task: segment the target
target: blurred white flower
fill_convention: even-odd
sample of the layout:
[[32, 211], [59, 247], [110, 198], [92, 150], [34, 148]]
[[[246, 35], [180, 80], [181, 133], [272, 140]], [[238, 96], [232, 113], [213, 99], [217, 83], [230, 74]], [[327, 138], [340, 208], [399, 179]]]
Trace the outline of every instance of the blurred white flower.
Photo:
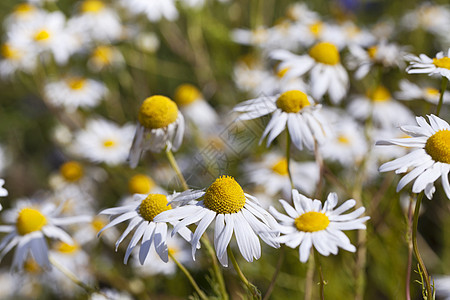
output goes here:
[[[402, 79], [399, 84], [401, 90], [394, 94], [397, 99], [402, 100], [424, 100], [434, 104], [438, 104], [440, 95], [440, 91], [434, 87], [430, 85], [426, 85], [422, 84], [421, 85], [417, 85], [405, 79]], [[443, 103], [450, 103], [450, 93], [446, 92], [443, 97]]]
[[157, 0], [120, 0], [123, 7], [133, 14], [145, 14], [150, 22], [155, 22], [159, 21], [164, 18], [170, 21], [173, 21], [178, 18], [178, 11], [175, 5], [174, 0], [163, 0], [165, 1]]

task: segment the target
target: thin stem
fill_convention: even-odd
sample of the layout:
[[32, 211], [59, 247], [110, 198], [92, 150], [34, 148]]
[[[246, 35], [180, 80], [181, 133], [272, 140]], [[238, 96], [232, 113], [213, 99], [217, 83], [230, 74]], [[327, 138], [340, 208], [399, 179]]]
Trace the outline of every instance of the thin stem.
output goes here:
[[413, 244], [413, 250], [419, 265], [421, 271], [425, 280], [427, 296], [427, 299], [431, 299], [432, 295], [432, 288], [430, 282], [430, 278], [428, 274], [428, 272], [424, 263], [420, 255], [417, 243], [417, 230], [419, 214], [421, 202], [424, 194], [424, 192], [421, 192], [417, 197], [414, 213], [413, 222], [412, 240]]
[[222, 272], [216, 257], [215, 252], [206, 234], [201, 239], [202, 243], [204, 244], [206, 249], [212, 260], [213, 264], [213, 270], [216, 278], [218, 282], [220, 291], [222, 298], [222, 299], [226, 300], [228, 299], [228, 295], [226, 290], [225, 283]]
[[322, 193], [323, 184], [324, 170], [324, 164], [323, 159], [320, 153], [317, 141], [315, 139], [314, 150], [315, 160], [319, 167], [319, 180], [317, 184], [315, 197], [319, 199]]
[[208, 298], [204, 293], [199, 287], [194, 279], [188, 270], [176, 259], [170, 251], [168, 252], [169, 256], [175, 263], [179, 268], [185, 275], [188, 279], [195, 290], [201, 299], [206, 300], [208, 300]]
[[243, 273], [239, 267], [237, 262], [230, 247], [228, 245], [227, 252], [229, 257], [237, 274], [240, 279], [246, 286], [251, 293], [253, 299], [261, 299], [261, 294], [257, 287], [250, 283]]
[[326, 283], [324, 280], [321, 263], [320, 260], [320, 256], [317, 250], [315, 248], [314, 251], [314, 255], [316, 263], [317, 269], [319, 275], [320, 283], [319, 281], [320, 289], [320, 299], [323, 300], [324, 300], [324, 286]]
[[440, 96], [436, 112], [436, 116], [440, 116], [439, 115], [443, 102], [444, 95], [447, 87], [448, 81], [449, 81], [447, 77], [442, 77], [441, 88], [440, 92]]
[[171, 166], [177, 175], [182, 185], [184, 190], [188, 190], [188, 187], [185, 179], [174, 157], [173, 153], [171, 149], [167, 148], [165, 152]]
[[408, 245], [408, 260], [407, 264], [406, 283], [406, 300], [411, 300], [410, 289], [411, 274], [412, 264], [412, 256], [413, 248], [411, 235], [412, 233], [412, 224], [413, 212], [412, 208], [413, 204], [413, 199], [414, 198], [410, 197], [407, 220], [407, 230], [406, 237]]
[[314, 256], [310, 255], [308, 262], [306, 275], [305, 282], [305, 288], [304, 299], [307, 300], [311, 300], [312, 298], [312, 289], [314, 282], [314, 275], [315, 263]]
[[96, 289], [87, 285], [77, 278], [77, 276], [60, 264], [56, 261], [53, 257], [49, 256], [49, 260], [51, 264], [68, 278], [74, 283], [84, 289], [86, 293], [90, 294], [96, 292]]
[[285, 254], [285, 247], [281, 247], [277, 264], [275, 271], [273, 275], [269, 286], [267, 290], [265, 296], [264, 294], [263, 300], [268, 300], [275, 286], [276, 281], [280, 272], [284, 260]]
[[287, 169], [291, 186], [291, 189], [295, 189], [295, 185], [294, 184], [292, 175], [290, 167], [290, 152], [291, 140], [289, 132], [289, 130], [287, 130], [286, 135], [287, 135], [286, 146], [286, 153]]

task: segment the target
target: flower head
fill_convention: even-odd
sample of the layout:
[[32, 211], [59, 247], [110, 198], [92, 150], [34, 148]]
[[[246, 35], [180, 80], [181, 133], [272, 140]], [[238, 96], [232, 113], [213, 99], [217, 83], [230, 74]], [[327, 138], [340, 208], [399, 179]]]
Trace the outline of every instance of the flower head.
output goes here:
[[436, 54], [437, 57], [431, 58], [424, 54], [420, 54], [419, 57], [412, 55], [408, 55], [404, 58], [410, 62], [410, 64], [406, 69], [409, 74], [425, 73], [429, 75], [438, 74], [447, 78], [450, 79], [450, 47], [445, 56], [443, 51]]

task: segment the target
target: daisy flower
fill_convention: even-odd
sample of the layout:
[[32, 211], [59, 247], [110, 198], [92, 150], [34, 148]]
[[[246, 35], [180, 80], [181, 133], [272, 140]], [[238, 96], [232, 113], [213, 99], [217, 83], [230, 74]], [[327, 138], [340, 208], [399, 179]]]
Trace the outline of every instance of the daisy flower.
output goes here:
[[347, 72], [340, 62], [340, 56], [338, 48], [334, 44], [327, 42], [320, 42], [310, 48], [308, 54], [302, 55], [296, 55], [286, 50], [276, 50], [271, 53], [272, 58], [281, 61], [279, 69], [289, 68], [286, 74], [287, 78], [291, 77], [302, 76], [309, 72], [312, 95], [315, 99], [321, 99], [327, 93], [334, 104], [338, 103], [343, 99], [347, 92], [349, 85], [349, 80]]
[[[114, 217], [110, 222], [98, 232], [98, 237], [105, 230], [125, 221], [129, 220], [129, 224], [115, 244], [116, 252], [120, 244], [130, 233], [132, 230], [136, 229], [126, 250], [124, 262], [126, 264], [133, 250], [140, 241], [139, 260], [142, 265], [149, 254], [150, 247], [154, 245], [155, 249], [159, 256], [164, 262], [168, 262], [168, 248], [166, 243], [168, 226], [166, 221], [156, 220], [156, 217], [165, 211], [172, 210], [172, 205], [167, 205], [179, 194], [177, 193], [168, 196], [161, 194], [148, 194], [150, 195], [135, 194], [133, 203], [118, 207], [106, 209], [100, 212], [100, 214]], [[192, 234], [187, 228], [183, 228], [178, 232], [186, 241], [191, 241]], [[197, 247], [198, 241], [195, 244]]]
[[233, 71], [233, 80], [238, 89], [250, 93], [254, 96], [258, 96], [262, 94], [270, 94], [272, 87], [265, 84], [267, 80], [271, 78], [270, 72], [266, 70], [262, 63], [258, 62], [251, 61], [247, 61], [247, 57], [245, 57], [235, 64]]
[[450, 26], [450, 11], [448, 6], [429, 3], [430, 2], [425, 2], [416, 8], [406, 13], [403, 17], [401, 21], [402, 25], [408, 29], [413, 30], [417, 28], [422, 28], [436, 35], [443, 36]]
[[12, 263], [12, 269], [22, 270], [29, 252], [39, 265], [44, 268], [50, 268], [50, 264], [48, 256], [48, 248], [46, 238], [57, 239], [68, 244], [72, 245], [74, 240], [59, 226], [74, 224], [82, 222], [87, 222], [92, 218], [89, 216], [63, 217], [57, 217], [61, 210], [56, 208], [53, 204], [47, 203], [41, 206], [37, 206], [30, 203], [19, 202], [17, 208], [7, 212], [6, 217], [7, 221], [11, 225], [4, 225], [0, 226], [0, 231], [8, 233], [0, 243], [0, 260], [15, 247], [16, 247]]
[[306, 262], [309, 258], [311, 247], [314, 247], [321, 255], [338, 254], [338, 247], [351, 252], [356, 252], [355, 246], [353, 246], [348, 238], [342, 231], [347, 230], [366, 229], [366, 225], [362, 224], [370, 218], [369, 216], [358, 218], [364, 213], [365, 208], [361, 207], [348, 214], [342, 214], [346, 211], [355, 206], [356, 201], [352, 199], [346, 201], [340, 206], [336, 208], [338, 201], [337, 193], [330, 193], [322, 206], [321, 200], [313, 200], [300, 194], [294, 188], [292, 191], [293, 207], [281, 198], [280, 202], [287, 214], [287, 215], [278, 212], [274, 207], [270, 207], [270, 212], [281, 222], [277, 228], [283, 234], [276, 240], [292, 248], [299, 247], [299, 257], [301, 262]]
[[76, 133], [75, 139], [73, 147], [75, 152], [93, 162], [103, 162], [112, 165], [117, 165], [126, 161], [128, 155], [128, 151], [132, 141], [132, 136], [135, 129], [133, 125], [127, 124], [121, 127], [119, 127], [116, 123], [101, 119], [92, 119], [87, 122], [85, 129]]
[[252, 262], [254, 258], [259, 259], [261, 255], [261, 248], [258, 236], [266, 243], [273, 247], [278, 248], [279, 244], [273, 240], [278, 234], [273, 230], [276, 223], [275, 219], [265, 210], [260, 206], [256, 198], [244, 192], [240, 185], [231, 176], [221, 176], [212, 183], [207, 190], [189, 190], [179, 195], [174, 201], [180, 202], [182, 206], [170, 211], [164, 212], [156, 217], [155, 221], [178, 221], [173, 230], [172, 235], [187, 228], [191, 224], [198, 223], [191, 242], [192, 246], [192, 256], [195, 261], [196, 247], [209, 225], [215, 220], [214, 245], [217, 257], [223, 266], [228, 266], [227, 248], [234, 232], [240, 252], [248, 262]]
[[283, 93], [277, 96], [263, 97], [245, 101], [237, 105], [233, 110], [242, 113], [237, 120], [248, 120], [258, 118], [269, 113], [273, 113], [272, 118], [265, 129], [261, 138], [260, 143], [268, 135], [267, 146], [285, 129], [287, 129], [294, 145], [301, 151], [304, 144], [309, 151], [314, 149], [315, 140], [320, 144], [325, 140], [327, 130], [325, 121], [324, 123], [319, 112], [321, 105], [316, 104], [312, 98], [299, 90], [292, 90]]
[[442, 185], [447, 196], [450, 200], [450, 186], [448, 177], [450, 169], [450, 125], [445, 121], [434, 115], [428, 115], [429, 125], [423, 117], [416, 117], [418, 126], [401, 126], [400, 130], [413, 137], [409, 138], [391, 139], [377, 141], [376, 145], [396, 145], [416, 149], [402, 157], [386, 163], [380, 166], [379, 171], [384, 172], [395, 170], [396, 174], [407, 173], [399, 182], [397, 188], [397, 192], [399, 191], [409, 183], [413, 181], [412, 192], [417, 193], [424, 192], [428, 199], [431, 199], [435, 190], [434, 183], [440, 176]]
[[68, 112], [74, 112], [78, 107], [85, 108], [91, 108], [98, 105], [102, 98], [104, 98], [107, 92], [106, 86], [102, 83], [98, 81], [81, 77], [66, 77], [68, 78], [48, 83], [44, 87], [44, 93], [49, 102], [56, 106], [65, 107]]
[[93, 49], [88, 61], [88, 66], [92, 71], [97, 72], [101, 71], [108, 68], [115, 68], [119, 67], [123, 65], [125, 60], [121, 53], [117, 48], [110, 45], [100, 45]]
[[[5, 182], [5, 180], [0, 178], [0, 197], [4, 197], [8, 196], [8, 192], [3, 186]], [[3, 208], [1, 204], [0, 205], [0, 210], [2, 210], [2, 208]]]
[[121, 3], [124, 8], [128, 10], [133, 14], [145, 14], [150, 22], [157, 22], [164, 18], [170, 21], [173, 21], [178, 18], [178, 12], [174, 2], [174, 0], [166, 0], [162, 1], [158, 0], [122, 0]]
[[[440, 91], [434, 87], [430, 85], [417, 85], [405, 79], [404, 79], [399, 82], [400, 91], [395, 93], [395, 97], [400, 100], [424, 100], [434, 104], [438, 104], [440, 95]], [[450, 103], [450, 93], [445, 93], [443, 97], [443, 103]]]
[[136, 167], [143, 152], [147, 150], [154, 152], [161, 152], [163, 149], [176, 151], [181, 144], [183, 137], [185, 124], [183, 116], [179, 111], [176, 103], [166, 96], [155, 95], [144, 100], [139, 110], [138, 117], [138, 123], [132, 145], [130, 151], [128, 160], [132, 168]]
[[449, 48], [446, 55], [442, 52], [437, 53], [435, 58], [431, 58], [424, 54], [420, 54], [418, 57], [414, 55], [410, 54], [405, 56], [405, 59], [411, 63], [406, 70], [408, 74], [415, 74], [422, 73], [430, 75], [437, 74], [445, 77], [450, 80], [450, 48]]
[[19, 71], [23, 71], [29, 73], [35, 69], [37, 61], [36, 57], [33, 51], [29, 49], [8, 43], [5, 43], [0, 46], [0, 53], [2, 57], [0, 61], [0, 76], [5, 79], [11, 77], [15, 72]]

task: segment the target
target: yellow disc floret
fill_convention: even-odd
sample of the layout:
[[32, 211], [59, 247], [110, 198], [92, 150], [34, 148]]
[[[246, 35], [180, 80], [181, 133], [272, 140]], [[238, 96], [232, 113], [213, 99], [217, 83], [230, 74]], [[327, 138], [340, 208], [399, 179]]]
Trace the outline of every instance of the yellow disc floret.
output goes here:
[[23, 208], [18, 214], [16, 224], [17, 232], [21, 235], [25, 235], [35, 231], [39, 231], [47, 222], [45, 216], [41, 214], [38, 210], [30, 208]]
[[112, 61], [114, 56], [114, 52], [112, 47], [108, 46], [98, 46], [92, 53], [92, 58], [97, 64], [102, 65], [102, 66], [111, 64]]
[[34, 6], [27, 3], [20, 3], [22, 4], [18, 4], [14, 9], [14, 12], [20, 15], [29, 14], [27, 13], [33, 12], [37, 9]]
[[3, 57], [7, 59], [11, 59], [12, 60], [21, 58], [20, 57], [20, 52], [12, 47], [8, 44], [3, 44], [2, 46], [1, 44], [0, 52]]
[[188, 105], [201, 98], [202, 98], [202, 95], [200, 91], [194, 86], [190, 84], [181, 84], [175, 91], [174, 100], [178, 105], [183, 106]]
[[107, 225], [107, 219], [103, 216], [98, 215], [94, 217], [90, 224], [92, 228], [93, 228], [95, 232], [99, 232], [103, 227]]
[[36, 274], [34, 275], [40, 274], [43, 270], [35, 260], [31, 257], [29, 257], [24, 263], [23, 267], [26, 272], [32, 274]]
[[301, 215], [295, 219], [294, 223], [296, 227], [299, 231], [310, 232], [314, 232], [323, 230], [327, 228], [330, 222], [329, 218], [323, 213], [311, 211], [312, 212], [307, 212]]
[[176, 121], [178, 114], [178, 110], [177, 106], [174, 101], [169, 98], [164, 96], [157, 95], [148, 98], [144, 101], [139, 110], [138, 119], [142, 126], [151, 129], [163, 128]]
[[239, 184], [235, 181], [233, 177], [229, 176], [221, 176], [214, 181], [206, 191], [204, 198], [204, 203], [205, 207], [220, 214], [230, 214], [235, 213], [239, 211], [244, 207], [246, 199], [243, 190]]
[[67, 83], [70, 88], [70, 89], [75, 90], [81, 90], [85, 86], [86, 80], [82, 78], [79, 78], [75, 77], [67, 80]]
[[85, 0], [81, 5], [81, 11], [84, 13], [97, 13], [104, 9], [104, 4], [102, 1], [94, 0]]
[[431, 156], [434, 161], [450, 164], [450, 130], [444, 129], [437, 132], [430, 137], [428, 139], [425, 146], [425, 151]]
[[305, 107], [310, 105], [310, 103], [306, 94], [300, 91], [296, 90], [293, 90], [285, 92], [279, 96], [276, 102], [277, 107], [281, 109], [283, 111], [287, 113], [296, 113], [298, 112]]
[[274, 164], [271, 168], [274, 172], [280, 175], [284, 176], [288, 175], [288, 166], [286, 158], [282, 158]]
[[116, 141], [115, 141], [111, 139], [108, 139], [103, 141], [103, 146], [106, 148], [111, 148], [115, 146], [116, 146]]
[[43, 30], [38, 31], [34, 36], [35, 41], [42, 42], [40, 41], [44, 41], [50, 38], [50, 34], [47, 30], [43, 29]]
[[426, 87], [428, 88], [425, 88], [425, 94], [430, 97], [438, 97], [440, 93], [438, 89], [430, 87]]
[[312, 34], [316, 37], [320, 36], [319, 35], [322, 31], [323, 27], [323, 23], [319, 21], [319, 22], [314, 23], [310, 25], [309, 24], [309, 29]]
[[146, 199], [144, 199], [141, 203], [139, 207], [139, 213], [141, 217], [148, 221], [153, 221], [154, 217], [155, 217], [159, 214], [164, 211], [170, 210], [172, 206], [168, 205], [167, 206], [168, 201], [165, 195], [159, 194], [149, 194]]
[[64, 163], [60, 168], [60, 173], [66, 181], [73, 182], [75, 182], [82, 178], [83, 174], [83, 168], [81, 164], [77, 162], [73, 161], [71, 161]]
[[309, 52], [309, 55], [317, 61], [317, 62], [329, 65], [335, 65], [339, 63], [340, 61], [340, 57], [338, 49], [334, 44], [326, 42], [320, 42], [311, 48]]
[[80, 247], [77, 243], [73, 243], [72, 245], [61, 241], [57, 242], [54, 248], [59, 252], [66, 254], [72, 254], [78, 251]]
[[389, 91], [383, 86], [379, 86], [373, 90], [369, 91], [368, 96], [372, 101], [377, 102], [384, 102], [389, 100], [390, 98], [391, 100], [391, 95]]
[[337, 139], [337, 140], [340, 144], [344, 144], [346, 145], [350, 144], [350, 140], [347, 136], [343, 135], [339, 135]]
[[433, 63], [436, 67], [441, 68], [443, 68], [450, 69], [450, 57], [442, 57], [444, 58], [436, 59], [438, 58], [433, 58]]
[[130, 179], [128, 184], [129, 192], [132, 194], [147, 194], [149, 193], [151, 189], [155, 187], [155, 183], [149, 176], [142, 174], [136, 174]]
[[378, 50], [377, 46], [371, 46], [373, 47], [369, 47], [367, 51], [368, 54], [371, 59], [374, 59], [376, 57]]

